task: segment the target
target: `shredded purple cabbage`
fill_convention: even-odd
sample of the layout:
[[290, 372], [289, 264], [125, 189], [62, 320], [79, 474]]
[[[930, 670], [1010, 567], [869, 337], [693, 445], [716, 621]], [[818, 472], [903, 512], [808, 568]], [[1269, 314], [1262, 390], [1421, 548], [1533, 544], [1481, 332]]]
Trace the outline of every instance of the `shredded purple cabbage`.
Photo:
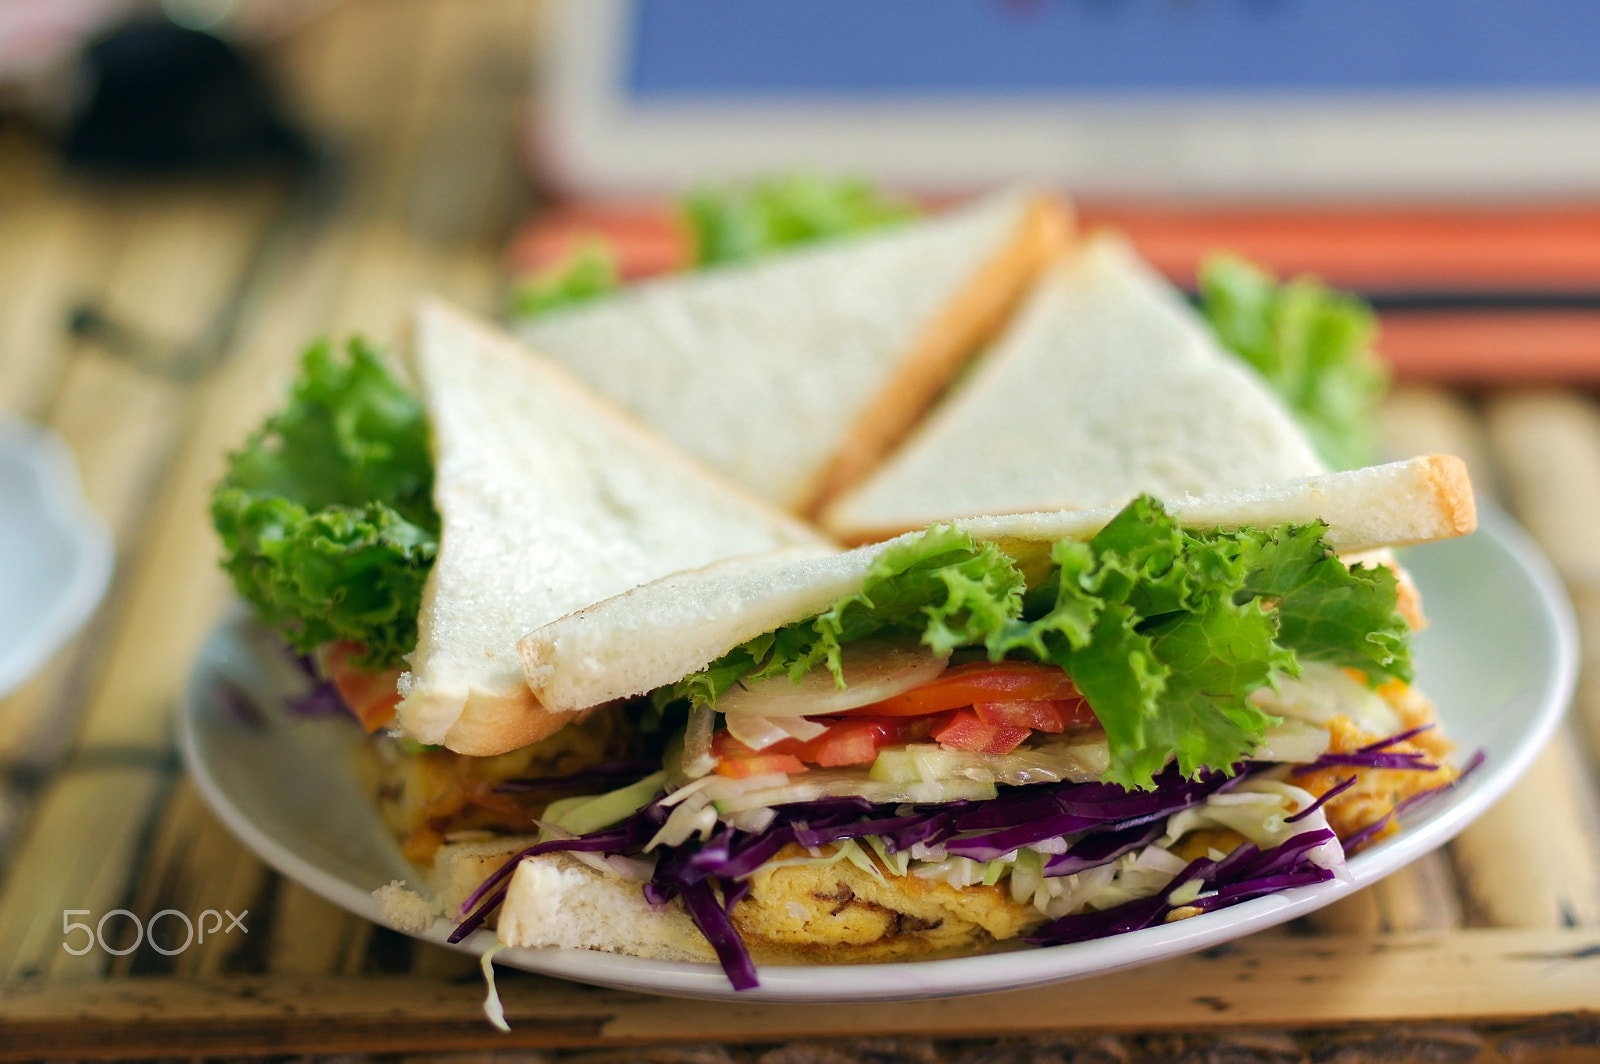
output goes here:
[[1154, 842], [1165, 830], [1164, 821], [1146, 825], [1136, 825], [1127, 828], [1088, 835], [1073, 845], [1066, 853], [1053, 856], [1045, 863], [1042, 874], [1046, 877], [1060, 877], [1074, 874], [1111, 863], [1128, 853]]
[[212, 701], [222, 707], [226, 714], [238, 722], [254, 730], [261, 730], [267, 727], [267, 721], [253, 697], [241, 687], [225, 677], [216, 676], [212, 678]]
[[1424, 753], [1373, 752], [1369, 753], [1354, 752], [1346, 754], [1324, 754], [1316, 761], [1296, 769], [1294, 775], [1302, 775], [1333, 766], [1346, 766], [1379, 769], [1434, 771], [1440, 768], [1438, 764], [1427, 761]]
[[1353, 786], [1357, 781], [1358, 777], [1353, 774], [1334, 786], [1324, 793], [1305, 809], [1285, 818], [1284, 823], [1294, 823], [1306, 818], [1322, 808], [1324, 804], [1334, 797]]
[[1260, 895], [1333, 879], [1334, 872], [1313, 862], [1309, 852], [1336, 836], [1327, 828], [1298, 834], [1271, 850], [1264, 851], [1246, 842], [1218, 862], [1202, 857], [1192, 862], [1160, 894], [1109, 908], [1070, 915], [1048, 922], [1023, 937], [1024, 941], [1037, 945], [1056, 945], [1084, 941], [1151, 927], [1164, 922], [1175, 907], [1170, 898], [1183, 884], [1199, 879], [1203, 893], [1184, 907], [1192, 913], [1214, 911]]
[[1440, 766], [1427, 760], [1427, 755], [1422, 752], [1392, 752], [1389, 748], [1433, 728], [1434, 724], [1424, 724], [1366, 745], [1350, 753], [1328, 753], [1309, 763], [1298, 766], [1292, 772], [1297, 776], [1336, 766], [1383, 769], [1427, 771], [1436, 771]]
[[[756, 987], [756, 970], [728, 912], [749, 892], [749, 877], [790, 844], [810, 848], [877, 835], [891, 854], [919, 844], [942, 845], [948, 854], [988, 861], [1023, 846], [1071, 834], [1080, 835], [1068, 851], [1051, 857], [1043, 867], [1045, 876], [1065, 876], [1106, 864], [1159, 838], [1169, 816], [1202, 801], [1273, 765], [1248, 763], [1186, 781], [1173, 766], [1158, 776], [1154, 790], [1131, 791], [1109, 783], [1047, 784], [1008, 789], [995, 799], [930, 805], [875, 804], [862, 798], [831, 798], [776, 807], [772, 825], [756, 834], [722, 823], [710, 836], [656, 849], [653, 875], [642, 887], [644, 898], [657, 909], [678, 898], [713, 948], [734, 987]], [[1104, 910], [1075, 914], [1045, 924], [1024, 939], [1042, 945], [1080, 941], [1153, 926], [1167, 919], [1171, 893], [1188, 880], [1201, 880], [1203, 893], [1184, 908], [1186, 912], [1207, 912], [1265, 894], [1331, 879], [1335, 873], [1311, 860], [1310, 851], [1336, 836], [1328, 829], [1302, 832], [1270, 851], [1245, 843], [1220, 861], [1196, 859], [1161, 894]], [[504, 899], [512, 871], [523, 858], [548, 853], [578, 851], [641, 857], [671, 812], [658, 798], [618, 825], [572, 839], [544, 841], [522, 850], [486, 879], [461, 907], [463, 918], [449, 939], [457, 943], [477, 928]], [[1354, 774], [1288, 821], [1301, 820], [1356, 781]], [[1371, 754], [1413, 735], [1416, 730], [1374, 744]], [[1449, 785], [1409, 798], [1394, 815]], [[1479, 754], [1462, 773], [1463, 777], [1483, 760]]]
[[1118, 831], [1161, 821], [1235, 785], [1255, 767], [1239, 765], [1233, 774], [1205, 771], [1193, 780], [1183, 779], [1175, 764], [1156, 777], [1156, 787], [1148, 791], [1127, 790], [1113, 783], [1095, 783], [1034, 785], [982, 804], [956, 820], [955, 827], [963, 836], [945, 843], [946, 853], [979, 861], [993, 860], [1024, 846], [1085, 831]]
[[288, 710], [300, 716], [311, 718], [336, 716], [343, 714], [355, 719], [333, 682], [321, 674], [313, 657], [298, 652], [286, 643], [280, 643], [280, 648], [284, 654], [310, 682], [310, 686], [304, 693], [286, 700]]
[[1421, 790], [1405, 798], [1377, 820], [1353, 833], [1347, 837], [1344, 844], [1347, 852], [1353, 852], [1368, 842], [1392, 821], [1418, 808], [1457, 786], [1484, 763], [1487, 755], [1480, 748], [1472, 756], [1453, 780], [1435, 787]]
[[354, 716], [332, 682], [327, 680], [316, 680], [308, 690], [287, 701], [288, 708], [297, 715], [310, 718], [342, 716]]
[[1435, 724], [1427, 723], [1374, 742], [1359, 748], [1358, 752], [1365, 753], [1384, 749], [1410, 739], [1433, 728]]
[[742, 937], [732, 923], [724, 903], [718, 899], [709, 882], [703, 880], [681, 886], [681, 894], [687, 911], [716, 953], [723, 969], [735, 990], [751, 989], [759, 984], [756, 970]]

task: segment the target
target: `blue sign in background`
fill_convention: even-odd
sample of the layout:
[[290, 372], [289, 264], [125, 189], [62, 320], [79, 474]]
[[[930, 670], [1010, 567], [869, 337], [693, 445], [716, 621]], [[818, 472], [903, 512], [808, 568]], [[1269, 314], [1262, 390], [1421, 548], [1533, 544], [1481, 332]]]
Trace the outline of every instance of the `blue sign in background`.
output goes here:
[[628, 88], [639, 102], [677, 98], [786, 97], [914, 98], [931, 96], [1168, 95], [1182, 91], [1343, 94], [1377, 92], [1600, 90], [1600, 0], [634, 0]]

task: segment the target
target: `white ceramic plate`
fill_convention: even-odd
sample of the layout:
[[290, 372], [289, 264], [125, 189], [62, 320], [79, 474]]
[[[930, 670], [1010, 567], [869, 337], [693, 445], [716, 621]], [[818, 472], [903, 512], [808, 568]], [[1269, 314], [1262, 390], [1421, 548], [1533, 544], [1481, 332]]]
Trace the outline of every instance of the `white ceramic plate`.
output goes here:
[[106, 590], [113, 569], [114, 544], [106, 525], [83, 501], [73, 458], [65, 445], [47, 429], [0, 417], [0, 698], [11, 691], [46, 663], [89, 618]]
[[[1488, 758], [1479, 772], [1410, 819], [1402, 832], [1350, 860], [1351, 879], [1301, 888], [1167, 925], [1091, 942], [931, 961], [830, 967], [762, 966], [759, 989], [736, 993], [714, 965], [649, 960], [582, 950], [504, 950], [496, 962], [598, 985], [681, 996], [797, 1001], [905, 999], [998, 991], [1099, 974], [1197, 950], [1301, 916], [1388, 874], [1452, 838], [1512, 785], [1548, 739], [1569, 702], [1577, 669], [1574, 629], [1566, 596], [1543, 557], [1513, 522], [1491, 510], [1474, 536], [1409, 551], [1404, 560], [1420, 583], [1432, 626], [1415, 641], [1419, 683], [1437, 702], [1447, 730], [1464, 755], [1481, 748]], [[240, 620], [219, 630], [201, 654], [182, 708], [182, 740], [195, 781], [220, 817], [262, 858], [286, 875], [353, 913], [378, 921], [370, 891], [394, 879], [416, 879], [360, 792], [348, 766], [360, 731], [341, 720], [299, 722], [274, 713], [263, 693], [281, 690], [288, 664], [269, 636]], [[492, 932], [478, 931], [459, 947], [478, 954], [494, 943]], [[450, 927], [442, 920], [421, 937], [443, 944]], [[259, 712], [242, 711], [236, 692], [255, 692]]]

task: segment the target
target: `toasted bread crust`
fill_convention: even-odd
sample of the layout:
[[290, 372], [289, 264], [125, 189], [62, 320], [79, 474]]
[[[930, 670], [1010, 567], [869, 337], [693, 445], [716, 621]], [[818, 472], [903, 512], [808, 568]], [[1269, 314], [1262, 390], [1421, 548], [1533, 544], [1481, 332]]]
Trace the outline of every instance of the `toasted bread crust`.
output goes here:
[[1439, 538], [1469, 534], [1477, 528], [1475, 499], [1467, 466], [1463, 459], [1453, 455], [1434, 454], [1422, 457], [1423, 471], [1432, 489], [1443, 531]]
[[492, 756], [510, 752], [549, 737], [580, 714], [573, 712], [551, 712], [526, 687], [513, 692], [490, 692], [475, 690], [469, 694], [459, 717], [446, 735], [444, 745], [455, 752], [473, 756]]
[[1000, 330], [1035, 278], [1066, 244], [1073, 226], [1069, 209], [1054, 198], [1041, 195], [1033, 200], [1012, 240], [975, 273], [964, 290], [927, 327], [871, 403], [860, 414], [816, 484], [797, 511], [813, 518], [837, 495], [859, 482], [910, 430], [968, 358]]

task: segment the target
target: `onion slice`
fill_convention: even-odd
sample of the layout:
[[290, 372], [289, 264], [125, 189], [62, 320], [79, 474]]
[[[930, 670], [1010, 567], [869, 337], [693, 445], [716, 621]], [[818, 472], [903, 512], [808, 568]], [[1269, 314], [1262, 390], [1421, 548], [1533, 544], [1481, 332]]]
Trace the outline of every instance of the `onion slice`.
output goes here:
[[727, 730], [736, 739], [753, 749], [759, 751], [764, 750], [784, 740], [792, 738], [804, 742], [814, 739], [827, 731], [827, 725], [800, 717], [763, 717], [739, 714], [727, 718]]
[[907, 647], [881, 641], [867, 640], [842, 647], [841, 662], [845, 686], [838, 687], [830, 670], [820, 667], [810, 670], [797, 684], [784, 675], [743, 682], [721, 695], [714, 708], [728, 716], [792, 717], [837, 713], [874, 703], [931, 682], [943, 671], [949, 658], [924, 647]]

